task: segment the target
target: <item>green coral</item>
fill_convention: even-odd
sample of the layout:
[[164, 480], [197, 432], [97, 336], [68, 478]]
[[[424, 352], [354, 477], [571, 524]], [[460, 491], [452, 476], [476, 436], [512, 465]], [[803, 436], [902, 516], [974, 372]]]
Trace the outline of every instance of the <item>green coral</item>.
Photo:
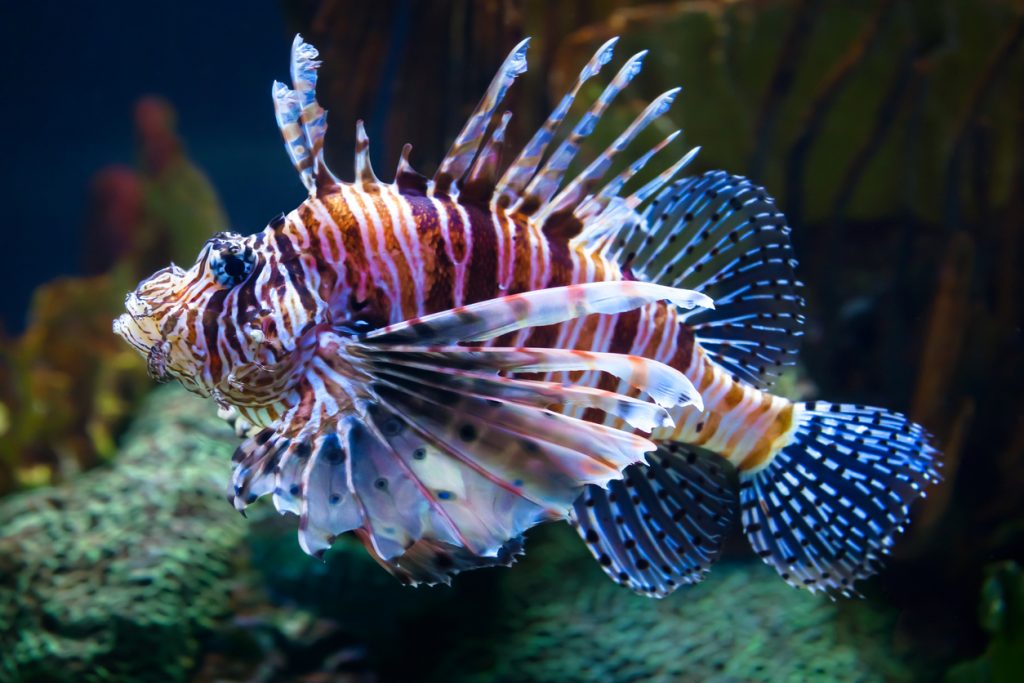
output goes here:
[[574, 536], [563, 527], [543, 531], [540, 540], [528, 543], [527, 561], [506, 575], [496, 618], [497, 631], [462, 641], [436, 681], [491, 682], [643, 681], [649, 683], [691, 681], [895, 681], [916, 679], [930, 664], [892, 645], [897, 616], [892, 611], [862, 600], [837, 601], [792, 589], [760, 562], [721, 562], [704, 583], [682, 589], [662, 601], [639, 597], [607, 580]]
[[233, 574], [236, 551], [246, 532], [246, 523], [226, 505], [222, 492], [229, 473], [233, 435], [205, 402], [185, 397], [179, 388], [156, 391], [128, 434], [116, 464], [82, 475], [71, 485], [24, 493], [0, 505], [0, 681], [184, 681], [200, 653], [200, 636], [229, 608], [225, 579]]

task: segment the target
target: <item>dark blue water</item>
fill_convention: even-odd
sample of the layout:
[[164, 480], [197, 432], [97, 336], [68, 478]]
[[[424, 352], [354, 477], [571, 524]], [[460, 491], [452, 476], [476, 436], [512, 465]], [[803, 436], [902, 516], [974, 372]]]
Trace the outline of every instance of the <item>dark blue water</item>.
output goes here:
[[22, 328], [29, 295], [36, 285], [58, 275], [78, 273], [89, 182], [95, 171], [110, 163], [135, 163], [132, 109], [138, 97], [154, 94], [167, 98], [178, 111], [178, 127], [191, 157], [208, 175], [219, 193], [234, 228], [247, 232], [262, 227], [270, 217], [295, 205], [304, 192], [285, 156], [275, 124], [270, 96], [271, 80], [287, 78], [287, 56], [292, 36], [273, 0], [219, 3], [170, 1], [108, 0], [101, 2], [44, 1], [5, 3], [0, 12], [0, 47], [3, 51], [3, 101], [0, 112], [3, 133], [2, 232], [5, 238], [0, 271], [0, 323], [9, 333]]

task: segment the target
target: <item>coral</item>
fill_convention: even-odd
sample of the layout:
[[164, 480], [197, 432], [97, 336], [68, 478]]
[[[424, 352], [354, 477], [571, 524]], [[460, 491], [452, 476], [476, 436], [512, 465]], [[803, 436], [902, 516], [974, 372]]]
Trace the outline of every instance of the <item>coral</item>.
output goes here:
[[180, 681], [196, 665], [202, 634], [229, 608], [227, 580], [233, 574], [236, 552], [248, 527], [225, 503], [222, 489], [229, 473], [233, 434], [204, 401], [187, 397], [177, 388], [157, 391], [147, 403], [142, 417], [130, 428], [115, 464], [79, 476], [72, 484], [22, 493], [0, 504], [0, 681]]
[[[295, 541], [294, 520], [280, 520], [269, 505], [257, 506], [247, 521], [234, 514], [222, 497], [235, 438], [208, 405], [176, 388], [160, 389], [146, 402], [113, 463], [81, 475], [66, 486], [20, 493], [0, 506], [0, 681], [110, 681], [257, 680], [277, 681], [320, 680], [372, 679], [366, 667], [380, 669], [396, 681], [429, 675], [440, 651], [449, 655], [434, 680], [476, 681], [691, 680], [797, 680], [816, 674], [834, 680], [906, 680], [917, 661], [893, 646], [895, 614], [866, 602], [833, 602], [790, 589], [762, 564], [722, 563], [705, 583], [658, 601], [637, 596], [607, 580], [568, 527], [557, 525], [531, 532], [526, 560], [513, 567], [461, 576], [455, 589], [410, 589], [399, 585], [369, 560], [357, 543], [342, 539], [322, 563], [302, 554]], [[408, 659], [391, 657], [395, 642], [407, 643]]]
[[149, 386], [144, 363], [133, 350], [109, 332], [113, 316], [122, 306], [124, 292], [131, 286], [131, 277], [117, 272], [85, 278], [62, 278], [39, 287], [34, 294], [29, 327], [20, 338], [0, 345], [0, 364], [6, 365], [5, 380], [0, 386], [0, 402], [9, 414], [0, 447], [0, 492], [19, 486], [48, 483], [54, 477], [65, 477], [114, 454], [114, 436], [124, 424], [138, 399]]
[[917, 678], [927, 671], [920, 659], [892, 646], [897, 614], [867, 601], [836, 602], [791, 589], [760, 563], [722, 562], [701, 585], [685, 588], [662, 601], [639, 597], [607, 580], [572, 535], [563, 527], [544, 531], [540, 540], [527, 543], [527, 560], [504, 578], [502, 597], [495, 613], [499, 631], [461, 640], [437, 680], [474, 681], [642, 681], [646, 682], [827, 680], [834, 681], [897, 681]]
[[109, 331], [112, 319], [123, 311], [123, 296], [142, 278], [173, 258], [190, 263], [206, 238], [227, 225], [226, 217], [207, 178], [186, 156], [174, 128], [174, 113], [169, 104], [155, 98], [143, 98], [136, 107], [136, 124], [139, 135], [140, 171], [116, 166], [99, 171], [92, 185], [91, 209], [86, 231], [84, 263], [90, 277], [60, 279], [40, 285], [34, 294], [25, 333], [18, 338], [0, 340], [0, 494], [13, 488], [57, 482], [114, 454], [114, 442], [149, 384], [141, 357]]

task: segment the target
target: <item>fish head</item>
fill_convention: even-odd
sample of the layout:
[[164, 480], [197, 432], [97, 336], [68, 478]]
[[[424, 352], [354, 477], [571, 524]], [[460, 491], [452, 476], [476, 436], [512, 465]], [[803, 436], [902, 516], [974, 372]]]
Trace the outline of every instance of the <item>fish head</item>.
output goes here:
[[143, 280], [125, 298], [125, 312], [114, 321], [113, 330], [146, 358], [150, 375], [158, 381], [179, 380], [188, 390], [201, 395], [219, 397], [240, 373], [255, 366], [261, 367], [260, 352], [267, 335], [261, 330], [253, 332], [249, 320], [254, 314], [253, 282], [265, 259], [258, 249], [259, 236], [244, 237], [236, 233], [220, 232], [205, 243], [195, 263], [187, 270], [172, 264]]

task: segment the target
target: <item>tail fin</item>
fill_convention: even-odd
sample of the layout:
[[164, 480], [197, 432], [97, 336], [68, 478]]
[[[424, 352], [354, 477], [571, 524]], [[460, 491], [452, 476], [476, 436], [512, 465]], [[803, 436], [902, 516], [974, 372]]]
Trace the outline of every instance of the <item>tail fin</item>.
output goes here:
[[878, 408], [817, 402], [797, 404], [797, 427], [789, 443], [762, 470], [740, 473], [743, 529], [755, 551], [793, 586], [850, 595], [855, 581], [875, 574], [882, 557], [890, 552], [894, 537], [906, 527], [911, 503], [925, 495], [924, 487], [939, 480], [937, 452], [928, 442], [928, 432], [902, 415]]

